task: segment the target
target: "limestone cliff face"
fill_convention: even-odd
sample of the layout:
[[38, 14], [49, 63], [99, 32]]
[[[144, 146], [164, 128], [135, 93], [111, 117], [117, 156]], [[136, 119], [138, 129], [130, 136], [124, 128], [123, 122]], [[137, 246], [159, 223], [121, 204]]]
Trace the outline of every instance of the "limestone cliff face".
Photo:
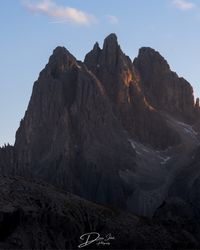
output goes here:
[[24, 118], [21, 123], [16, 135], [16, 141], [15, 146], [18, 157], [17, 171], [24, 175], [33, 175], [44, 179], [54, 184], [88, 199], [103, 203], [109, 203], [125, 207], [125, 199], [129, 190], [125, 182], [124, 184], [117, 173], [121, 169], [134, 169], [135, 161], [135, 153], [128, 140], [119, 122], [113, 113], [104, 89], [100, 82], [93, 73], [89, 72], [84, 64], [79, 62], [64, 48], [59, 47], [54, 52], [45, 68], [40, 74], [39, 79], [35, 82], [31, 99]]
[[182, 118], [184, 120], [188, 122], [194, 122], [195, 116], [195, 112], [193, 90], [190, 84], [184, 79], [179, 77], [176, 73], [171, 71], [169, 66], [165, 59], [156, 51], [150, 48], [140, 48], [138, 57], [134, 61], [134, 65], [137, 69], [140, 74], [141, 78], [142, 87], [144, 91], [147, 100], [153, 107], [157, 109], [168, 113], [178, 118]]
[[124, 128], [134, 137], [144, 143], [150, 144], [154, 147], [161, 148], [165, 148], [169, 146], [178, 143], [178, 136], [173, 131], [169, 129], [165, 121], [152, 105], [146, 100], [145, 92], [144, 94], [141, 83], [141, 77], [138, 71], [136, 70], [129, 57], [123, 53], [117, 41], [117, 38], [115, 34], [111, 34], [105, 39], [102, 50], [99, 46], [97, 42], [92, 51], [87, 54], [85, 58], [85, 63], [89, 69], [93, 72], [102, 83], [111, 102], [113, 110]]

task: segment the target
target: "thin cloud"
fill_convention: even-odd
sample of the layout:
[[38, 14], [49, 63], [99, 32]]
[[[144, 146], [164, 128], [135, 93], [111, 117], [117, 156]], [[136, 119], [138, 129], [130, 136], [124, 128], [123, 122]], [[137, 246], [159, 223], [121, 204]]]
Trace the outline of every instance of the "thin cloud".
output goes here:
[[39, 13], [55, 19], [55, 23], [61, 23], [65, 22], [88, 26], [89, 25], [95, 22], [95, 20], [96, 20], [94, 16], [78, 9], [66, 6], [59, 6], [52, 0], [41, 0], [37, 2], [36, 3], [29, 0], [25, 0], [24, 2], [23, 0], [23, 4], [27, 10], [33, 13]]
[[109, 23], [114, 24], [118, 24], [119, 22], [119, 20], [116, 16], [112, 15], [108, 15], [106, 16], [109, 22]]
[[173, 0], [172, 2], [174, 6], [178, 9], [185, 11], [187, 11], [195, 8], [195, 4], [192, 2], [190, 2], [186, 0]]

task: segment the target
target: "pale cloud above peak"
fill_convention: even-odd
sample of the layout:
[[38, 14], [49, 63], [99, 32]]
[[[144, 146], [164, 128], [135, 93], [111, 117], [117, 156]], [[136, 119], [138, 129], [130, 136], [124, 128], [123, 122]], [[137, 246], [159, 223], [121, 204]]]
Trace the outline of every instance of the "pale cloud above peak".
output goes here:
[[95, 22], [97, 20], [94, 16], [83, 11], [78, 9], [66, 6], [60, 6], [56, 4], [53, 0], [41, 0], [37, 1], [23, 0], [23, 4], [27, 10], [28, 10], [33, 13], [39, 13], [50, 17], [54, 19], [55, 23], [62, 23], [64, 22], [69, 23], [73, 23], [79, 25], [83, 25], [87, 26]]
[[195, 8], [195, 4], [193, 2], [186, 0], [173, 0], [172, 2], [174, 6], [178, 9], [185, 11], [187, 11]]
[[112, 15], [107, 15], [106, 17], [110, 24], [118, 24], [119, 22], [119, 20], [116, 16]]

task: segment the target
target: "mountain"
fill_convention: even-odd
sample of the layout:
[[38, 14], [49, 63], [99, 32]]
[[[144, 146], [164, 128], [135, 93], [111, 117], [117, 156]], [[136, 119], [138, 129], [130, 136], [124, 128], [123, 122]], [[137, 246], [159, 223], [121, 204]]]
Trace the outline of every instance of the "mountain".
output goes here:
[[153, 217], [160, 206], [172, 198], [188, 203], [193, 196], [182, 195], [182, 189], [186, 194], [199, 185], [195, 175], [198, 174], [199, 120], [200, 122], [199, 100], [194, 101], [193, 90], [190, 84], [171, 70], [165, 59], [157, 52], [150, 48], [142, 48], [133, 62], [121, 49], [115, 34], [111, 34], [105, 40], [102, 48], [96, 43], [93, 48], [86, 56], [84, 62], [80, 62], [63, 47], [57, 47], [50, 58], [48, 63], [41, 72], [38, 79], [34, 84], [31, 99], [24, 117], [16, 134], [16, 139], [14, 147], [7, 147], [0, 149], [0, 172], [5, 175], [20, 175], [26, 178], [33, 178], [45, 180], [55, 186], [94, 202], [105, 205], [113, 206], [138, 215]]

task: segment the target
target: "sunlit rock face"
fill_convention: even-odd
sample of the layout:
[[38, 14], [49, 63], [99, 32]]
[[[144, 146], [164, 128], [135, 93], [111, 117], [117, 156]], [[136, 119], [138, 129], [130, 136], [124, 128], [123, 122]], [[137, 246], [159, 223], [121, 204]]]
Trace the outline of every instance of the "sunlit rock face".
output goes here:
[[165, 121], [157, 111], [146, 99], [141, 83], [141, 76], [132, 63], [130, 58], [124, 54], [119, 45], [115, 34], [111, 34], [105, 39], [102, 50], [97, 43], [96, 43], [92, 51], [87, 54], [85, 58], [85, 63], [89, 69], [93, 72], [102, 83], [109, 98], [114, 112], [124, 128], [126, 130], [135, 138], [136, 138], [141, 142], [146, 143], [158, 148], [165, 148], [171, 145], [177, 144], [179, 140], [177, 134], [170, 130]]
[[171, 70], [166, 60], [156, 51], [150, 48], [143, 47], [139, 51], [138, 57], [134, 61], [134, 65], [137, 69], [140, 74], [141, 78], [142, 88], [145, 94], [147, 100], [153, 107], [157, 109], [168, 113], [180, 119], [181, 118], [185, 121], [190, 122], [194, 122], [195, 118], [195, 108], [194, 101], [193, 90], [190, 84], [184, 79], [179, 77], [176, 73]]

